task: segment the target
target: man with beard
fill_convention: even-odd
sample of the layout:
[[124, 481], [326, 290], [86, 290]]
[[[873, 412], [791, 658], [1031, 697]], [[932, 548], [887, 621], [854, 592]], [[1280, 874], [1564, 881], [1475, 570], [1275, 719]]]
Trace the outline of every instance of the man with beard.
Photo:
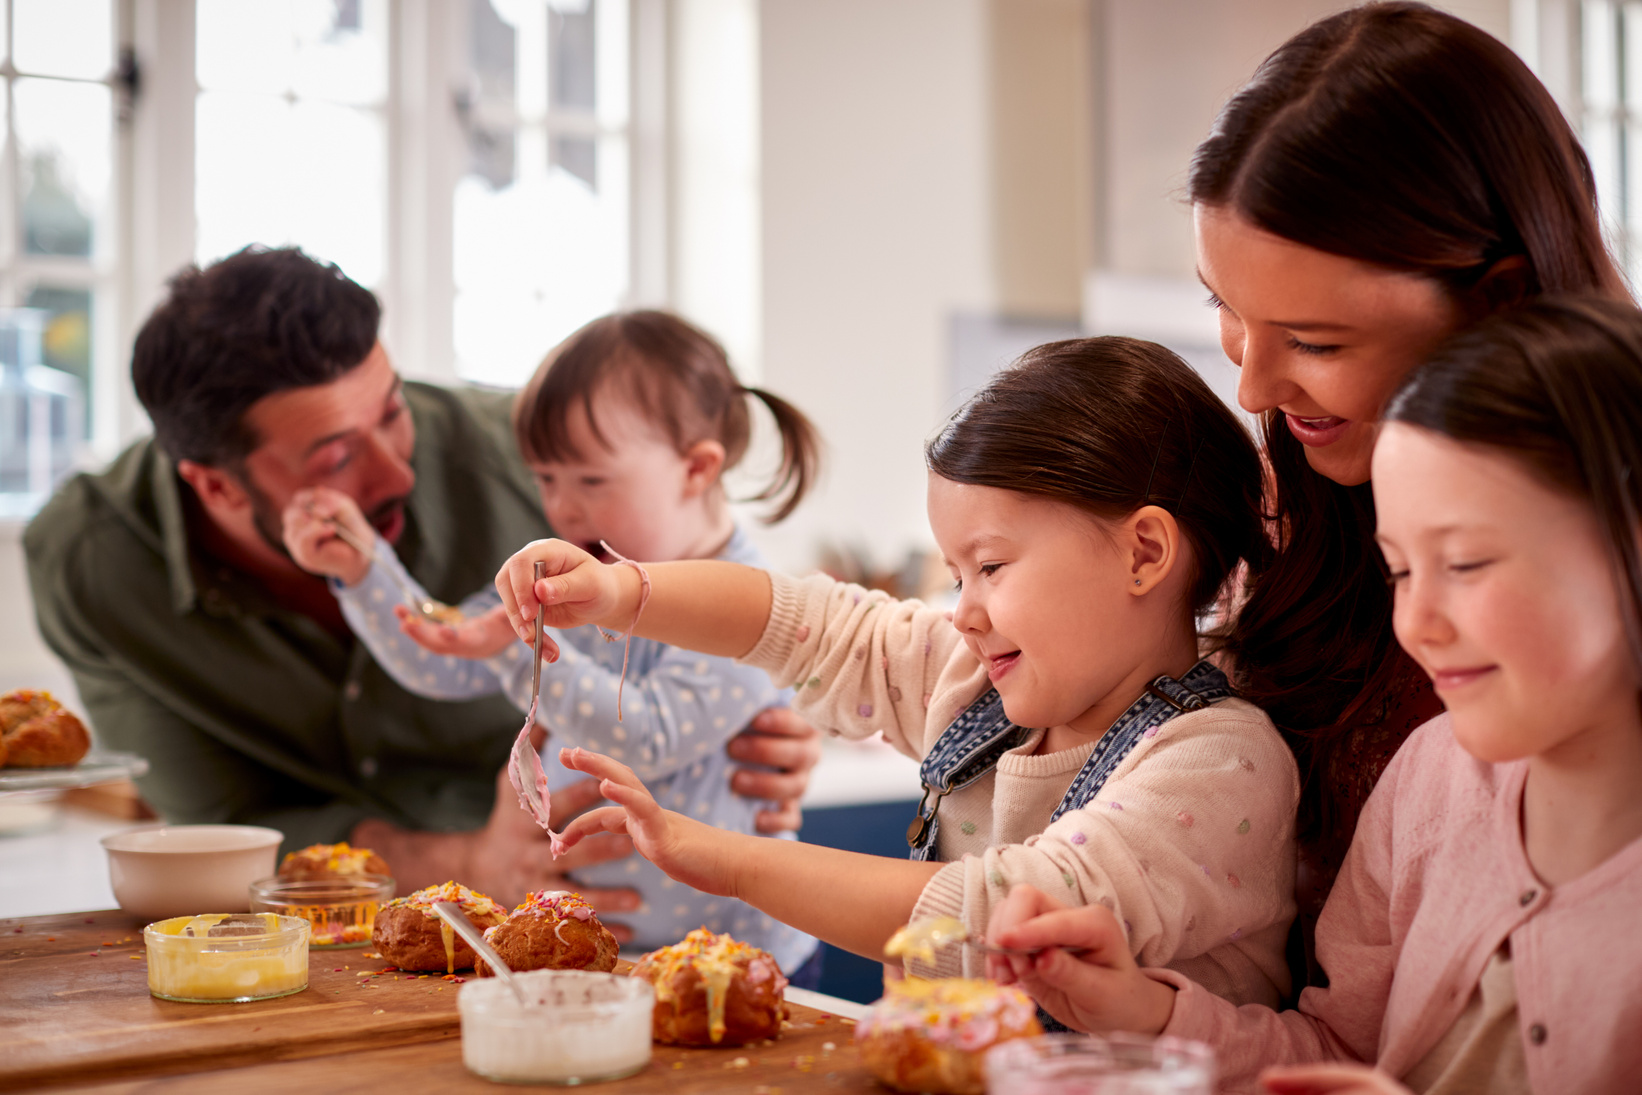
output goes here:
[[[410, 696], [387, 676], [350, 632], [325, 582], [297, 568], [283, 547], [281, 514], [297, 490], [322, 485], [350, 494], [426, 590], [449, 603], [486, 586], [513, 549], [549, 534], [532, 482], [511, 442], [507, 396], [403, 382], [377, 339], [380, 307], [370, 292], [297, 250], [250, 247], [208, 268], [183, 271], [135, 340], [132, 381], [155, 429], [101, 472], [69, 481], [32, 522], [24, 538], [40, 632], [72, 672], [100, 741], [150, 759], [140, 791], [169, 821], [265, 824], [284, 832], [286, 848], [345, 840], [373, 848], [391, 864], [403, 890], [453, 878], [510, 903], [529, 891], [565, 887], [564, 871], [631, 852], [620, 836], [552, 862], [545, 836], [520, 809], [500, 773], [523, 716], [501, 696], [451, 704]], [[787, 711], [766, 711], [730, 748], [733, 756], [771, 769], [738, 771], [736, 790], [780, 805], [760, 819], [771, 830], [797, 827], [797, 798], [818, 753], [814, 732]], [[559, 819], [597, 799], [591, 780], [553, 802]], [[637, 906], [632, 890], [582, 891], [607, 912]]]

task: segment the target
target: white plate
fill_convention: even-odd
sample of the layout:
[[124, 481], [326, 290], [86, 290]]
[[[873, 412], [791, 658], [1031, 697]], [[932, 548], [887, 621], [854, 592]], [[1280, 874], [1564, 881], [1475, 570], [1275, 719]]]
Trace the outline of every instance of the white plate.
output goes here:
[[149, 770], [148, 760], [135, 754], [109, 751], [92, 751], [77, 765], [70, 767], [40, 768], [0, 768], [0, 792], [75, 788], [139, 777]]

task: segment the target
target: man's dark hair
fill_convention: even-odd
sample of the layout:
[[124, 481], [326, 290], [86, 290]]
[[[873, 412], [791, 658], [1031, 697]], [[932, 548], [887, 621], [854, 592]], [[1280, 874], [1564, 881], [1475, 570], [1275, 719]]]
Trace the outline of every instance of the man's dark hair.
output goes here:
[[244, 412], [256, 401], [272, 393], [331, 382], [362, 363], [376, 343], [381, 307], [372, 293], [346, 277], [335, 265], [318, 262], [296, 248], [273, 249], [254, 244], [206, 268], [188, 267], [170, 281], [170, 297], [151, 314], [135, 340], [132, 371], [136, 394], [152, 420], [157, 441], [173, 459], [232, 468], [255, 448], [259, 441], [243, 423]]

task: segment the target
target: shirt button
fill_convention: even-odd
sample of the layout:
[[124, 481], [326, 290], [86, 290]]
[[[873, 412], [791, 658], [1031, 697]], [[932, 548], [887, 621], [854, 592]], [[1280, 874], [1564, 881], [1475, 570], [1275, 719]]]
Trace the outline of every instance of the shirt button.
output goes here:
[[359, 699], [362, 690], [360, 683], [356, 680], [351, 680], [345, 685], [344, 692], [344, 696], [347, 701], [355, 701]]
[[1530, 889], [1523, 892], [1520, 896], [1519, 901], [1521, 906], [1525, 907], [1531, 904], [1537, 896], [1537, 890]]
[[378, 762], [376, 758], [372, 757], [364, 757], [359, 764], [359, 770], [361, 775], [367, 779], [375, 777], [378, 771]]
[[1547, 1028], [1542, 1024], [1536, 1023], [1531, 1025], [1528, 1031], [1529, 1041], [1536, 1046], [1543, 1044], [1546, 1040], [1548, 1036]]

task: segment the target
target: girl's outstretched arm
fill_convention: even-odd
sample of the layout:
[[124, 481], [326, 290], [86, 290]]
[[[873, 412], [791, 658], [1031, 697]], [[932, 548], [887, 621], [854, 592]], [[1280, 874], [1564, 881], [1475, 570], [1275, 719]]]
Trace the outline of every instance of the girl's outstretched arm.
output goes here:
[[673, 878], [703, 892], [734, 897], [787, 924], [864, 957], [881, 960], [883, 947], [895, 930], [908, 921], [922, 889], [942, 864], [898, 860], [725, 831], [660, 807], [629, 768], [610, 758], [580, 749], [564, 749], [559, 757], [565, 766], [599, 777], [601, 794], [616, 805], [590, 811], [573, 820], [562, 832], [567, 846], [600, 831], [629, 834], [639, 852]]
[[[634, 634], [703, 653], [731, 657], [744, 656], [758, 641], [768, 620], [772, 601], [769, 576], [761, 569], [715, 560], [695, 560], [644, 564], [650, 588], [646, 597], [640, 570], [630, 565], [601, 563], [583, 550], [560, 540], [535, 541], [512, 556], [497, 574], [496, 586], [514, 630], [527, 642], [532, 638], [536, 611], [544, 607], [548, 626], [567, 628], [593, 623], [620, 632], [634, 625]], [[545, 561], [547, 577], [540, 583], [533, 582], [533, 564]]]

